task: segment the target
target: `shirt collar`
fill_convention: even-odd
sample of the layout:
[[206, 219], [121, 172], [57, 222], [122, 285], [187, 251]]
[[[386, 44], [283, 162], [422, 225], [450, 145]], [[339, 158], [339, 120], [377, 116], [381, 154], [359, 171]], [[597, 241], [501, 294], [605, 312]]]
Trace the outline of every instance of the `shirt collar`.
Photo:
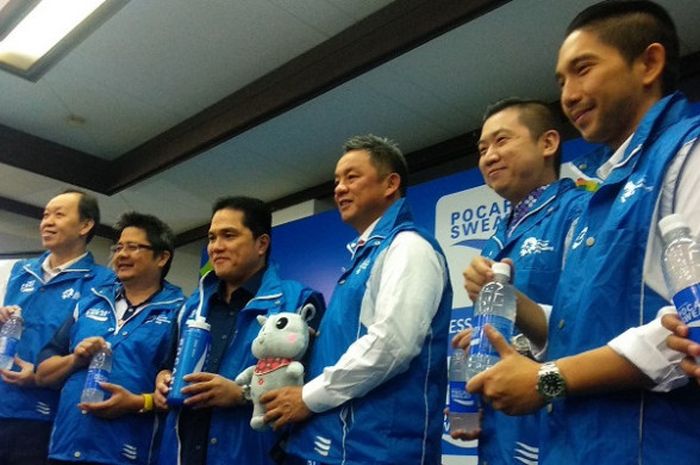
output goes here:
[[[254, 297], [258, 292], [262, 284], [263, 278], [267, 269], [267, 265], [259, 270], [253, 275], [236, 290], [234, 294], [238, 293], [242, 291], [250, 295], [250, 298]], [[218, 291], [212, 295], [212, 298], [216, 298], [225, 303], [226, 284], [222, 279], [219, 284]]]
[[604, 181], [608, 177], [612, 171], [623, 159], [625, 153], [627, 149], [631, 142], [632, 138], [635, 134], [631, 134], [615, 152], [611, 155], [609, 159], [605, 162], [597, 169], [596, 174], [600, 179]]
[[54, 268], [51, 268], [50, 263], [50, 259], [53, 254], [48, 254], [42, 263], [42, 269], [46, 278], [50, 279], [56, 276], [60, 273], [64, 271], [82, 259], [87, 256], [87, 252], [85, 252], [77, 257]]
[[520, 221], [533, 207], [544, 192], [552, 183], [544, 185], [534, 189], [522, 200], [516, 204], [510, 217], [509, 228], [508, 234], [510, 235]]

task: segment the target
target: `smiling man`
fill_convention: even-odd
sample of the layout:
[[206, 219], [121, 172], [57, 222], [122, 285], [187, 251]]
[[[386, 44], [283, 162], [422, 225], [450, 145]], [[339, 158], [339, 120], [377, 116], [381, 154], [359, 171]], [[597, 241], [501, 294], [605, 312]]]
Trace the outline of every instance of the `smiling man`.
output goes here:
[[[118, 280], [111, 284], [93, 288], [78, 301], [74, 311], [39, 355], [39, 364], [36, 375], [38, 384], [62, 389], [49, 454], [50, 464], [79, 463], [119, 464], [128, 463], [146, 465], [152, 453], [156, 422], [153, 410], [153, 381], [168, 353], [172, 331], [178, 310], [185, 299], [180, 289], [165, 280], [174, 255], [174, 235], [167, 225], [154, 216], [131, 212], [123, 215], [117, 225], [118, 241], [112, 248], [112, 261]], [[112, 366], [109, 382], [101, 385], [108, 398], [101, 402], [80, 404], [80, 399], [92, 355], [107, 347], [107, 343], [111, 344]]]
[[358, 231], [359, 237], [348, 246], [352, 259], [338, 281], [311, 354], [308, 371], [310, 381], [301, 388], [283, 388], [261, 397], [268, 411], [265, 418], [277, 428], [291, 422], [300, 422], [292, 432], [288, 449], [293, 463], [346, 464], [350, 465], [393, 464], [437, 465], [441, 463], [440, 449], [446, 382], [446, 348], [452, 297], [445, 260], [434, 238], [416, 226], [404, 198], [407, 182], [407, 165], [398, 147], [389, 140], [369, 135], [354, 137], [347, 141], [335, 171], [335, 198], [342, 220]]
[[[513, 209], [506, 221], [500, 222], [497, 230], [464, 273], [465, 285], [471, 299], [475, 301], [482, 286], [493, 278], [491, 263], [509, 258], [516, 270], [513, 283], [516, 288], [541, 305], [551, 308], [553, 298], [552, 287], [558, 281], [563, 259], [566, 233], [580, 213], [586, 192], [577, 188], [571, 179], [558, 180], [561, 154], [560, 126], [557, 117], [544, 102], [511, 98], [502, 100], [487, 108], [478, 145], [480, 170], [488, 186], [511, 203]], [[484, 464], [497, 465], [515, 463], [522, 460], [536, 465], [539, 446], [539, 414], [514, 418], [493, 410], [489, 404], [483, 403], [484, 412], [479, 443], [479, 461]], [[524, 302], [524, 296], [519, 294], [516, 324], [519, 329], [532, 338], [536, 346], [543, 347], [547, 341], [545, 312]], [[470, 339], [471, 330], [465, 330], [456, 336], [452, 344], [466, 350]], [[458, 432], [452, 436], [467, 439], [475, 437], [477, 432]], [[519, 334], [522, 349], [528, 353], [529, 341]]]
[[0, 310], [0, 323], [4, 323], [12, 313], [20, 311], [24, 322], [24, 333], [19, 343], [13, 371], [0, 369], [0, 429], [2, 436], [0, 443], [0, 463], [4, 465], [29, 465], [45, 463], [50, 432], [58, 401], [58, 392], [36, 387], [34, 371], [38, 353], [73, 310], [77, 300], [91, 288], [113, 280], [112, 271], [95, 264], [92, 255], [85, 249], [94, 235], [100, 218], [98, 204], [94, 197], [79, 191], [69, 190], [53, 198], [47, 203], [39, 226], [42, 244], [48, 250], [38, 258], [19, 261], [15, 264], [8, 282], [4, 305]]
[[596, 171], [603, 184], [591, 197], [574, 229], [560, 281], [555, 294], [548, 334], [548, 363], [541, 365], [516, 354], [494, 331], [489, 334], [501, 353], [501, 362], [471, 380], [469, 390], [485, 393], [495, 407], [511, 413], [523, 413], [550, 403], [541, 423], [543, 436], [540, 464], [589, 464], [696, 463], [700, 452], [697, 436], [697, 419], [700, 415], [700, 388], [680, 370], [681, 355], [666, 348], [667, 331], [661, 325], [656, 313], [669, 311], [669, 296], [661, 272], [661, 240], [657, 227], [658, 219], [674, 211], [684, 216], [695, 234], [700, 230], [700, 143], [700, 121], [683, 95], [675, 90], [679, 73], [679, 41], [672, 19], [662, 7], [650, 1], [605, 1], [587, 8], [572, 21], [559, 51], [556, 74], [560, 86], [562, 109], [586, 140], [607, 144], [610, 158]]
[[[211, 326], [211, 346], [203, 371], [184, 378], [189, 384], [181, 391], [188, 396], [182, 409], [174, 409], [168, 414], [159, 461], [160, 465], [221, 465], [235, 463], [250, 465], [273, 465], [270, 452], [278, 439], [276, 433], [254, 431], [249, 424], [253, 409], [242, 388], [232, 380], [241, 372], [257, 362], [251, 351], [251, 343], [261, 329], [256, 317], [281, 312], [295, 312], [312, 305], [319, 317], [325, 307], [322, 295], [295, 281], [279, 279], [276, 265], [268, 260], [271, 243], [271, 210], [262, 200], [245, 197], [228, 197], [218, 200], [214, 205], [208, 236], [208, 253], [213, 269], [200, 280], [199, 289], [188, 299], [179, 316], [179, 331], [184, 328], [187, 320], [203, 315]], [[173, 345], [170, 359], [156, 381], [156, 405], [165, 409], [177, 345]]]

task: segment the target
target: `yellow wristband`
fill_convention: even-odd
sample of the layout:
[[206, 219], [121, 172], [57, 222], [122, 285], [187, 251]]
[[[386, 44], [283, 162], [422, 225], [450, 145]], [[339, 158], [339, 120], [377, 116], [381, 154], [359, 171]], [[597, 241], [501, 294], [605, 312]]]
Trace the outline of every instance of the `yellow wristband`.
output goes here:
[[144, 404], [143, 408], [138, 412], [143, 413], [144, 413], [152, 411], [154, 408], [153, 395], [149, 393], [143, 393], [142, 395], [144, 398]]

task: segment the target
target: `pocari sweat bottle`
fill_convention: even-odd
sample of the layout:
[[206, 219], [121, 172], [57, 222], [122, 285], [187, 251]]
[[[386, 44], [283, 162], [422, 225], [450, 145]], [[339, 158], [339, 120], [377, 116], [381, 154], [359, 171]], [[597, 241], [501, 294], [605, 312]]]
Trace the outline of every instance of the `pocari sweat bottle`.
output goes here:
[[17, 350], [18, 343], [21, 337], [23, 329], [23, 320], [21, 316], [21, 312], [18, 311], [11, 316], [0, 328], [0, 369], [11, 370]]
[[449, 415], [450, 433], [458, 430], [471, 431], [479, 428], [479, 413], [477, 397], [466, 391], [467, 371], [467, 363], [465, 350], [455, 349], [450, 357], [449, 370]]
[[665, 245], [663, 256], [664, 269], [667, 287], [673, 296], [673, 302], [681, 319], [689, 328], [689, 338], [700, 344], [700, 247], [691, 234], [689, 227], [680, 214], [671, 214], [659, 220], [659, 226]]
[[474, 307], [475, 311], [473, 324], [474, 330], [474, 336], [470, 344], [467, 366], [467, 379], [492, 366], [498, 361], [499, 357], [498, 353], [488, 339], [484, 331], [485, 324], [489, 324], [499, 331], [508, 342], [512, 339], [516, 314], [516, 297], [514, 288], [509, 284], [510, 274], [510, 267], [507, 263], [498, 262], [492, 264], [492, 270], [494, 274], [494, 280], [484, 285], [479, 294]]
[[180, 390], [189, 384], [184, 381], [184, 377], [189, 374], [202, 371], [208, 354], [211, 340], [210, 330], [210, 326], [204, 317], [198, 316], [194, 319], [187, 321], [187, 327], [179, 341], [172, 378], [172, 382], [167, 401], [169, 405], [174, 406], [182, 405], [186, 397]]
[[105, 392], [99, 385], [100, 382], [108, 382], [112, 367], [112, 354], [111, 345], [108, 341], [105, 347], [94, 354], [89, 365], [84, 387], [80, 399], [81, 403], [102, 402], [105, 397]]

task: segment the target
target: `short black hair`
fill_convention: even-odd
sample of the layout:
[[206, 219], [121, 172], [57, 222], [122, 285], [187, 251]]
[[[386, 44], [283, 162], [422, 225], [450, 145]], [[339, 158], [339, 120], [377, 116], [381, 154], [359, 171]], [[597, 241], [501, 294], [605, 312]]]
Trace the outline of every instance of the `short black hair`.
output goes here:
[[170, 253], [170, 257], [161, 271], [161, 279], [165, 279], [169, 271], [174, 255], [174, 247], [175, 237], [173, 232], [169, 226], [157, 217], [132, 211], [122, 214], [115, 227], [119, 236], [125, 228], [134, 227], [144, 231], [155, 256], [159, 255], [166, 251]]
[[[255, 198], [243, 196], [231, 196], [217, 199], [212, 208], [212, 216], [220, 210], [225, 209], [237, 210], [243, 212], [243, 223], [246, 228], [250, 229], [254, 238], [256, 239], [266, 233], [271, 239], [272, 221], [272, 213], [270, 207], [262, 200]], [[271, 249], [271, 243], [269, 244], [265, 258], [267, 262]]]
[[[518, 111], [518, 119], [527, 128], [531, 135], [532, 139], [536, 141], [547, 131], [554, 130], [561, 134], [562, 130], [561, 120], [557, 113], [554, 111], [552, 106], [543, 101], [535, 99], [525, 99], [514, 97], [510, 97], [498, 101], [488, 106], [482, 118], [482, 125], [491, 117], [496, 114], [508, 109], [514, 109]], [[556, 176], [559, 177], [560, 172], [562, 145], [561, 140], [553, 159], [553, 166]]]
[[379, 173], [383, 176], [393, 173], [397, 173], [400, 177], [399, 192], [401, 197], [405, 196], [408, 179], [408, 168], [407, 163], [401, 151], [396, 143], [388, 138], [380, 137], [371, 134], [354, 136], [348, 139], [343, 146], [343, 152], [346, 153], [355, 150], [364, 150], [368, 152], [371, 163], [376, 167]]
[[79, 218], [82, 220], [93, 220], [94, 224], [86, 236], [86, 243], [90, 243], [95, 234], [97, 228], [100, 223], [100, 211], [97, 199], [92, 195], [80, 190], [74, 189], [66, 189], [59, 195], [68, 194], [76, 194], [80, 195], [78, 206]]
[[651, 43], [660, 43], [666, 51], [666, 63], [662, 78], [662, 90], [663, 96], [677, 90], [680, 73], [680, 50], [679, 39], [673, 19], [663, 7], [653, 2], [645, 0], [611, 0], [601, 2], [588, 7], [576, 16], [569, 25], [566, 31], [567, 36], [576, 30], [585, 29], [595, 33], [602, 42], [618, 50], [625, 60], [630, 64], [641, 55]]

